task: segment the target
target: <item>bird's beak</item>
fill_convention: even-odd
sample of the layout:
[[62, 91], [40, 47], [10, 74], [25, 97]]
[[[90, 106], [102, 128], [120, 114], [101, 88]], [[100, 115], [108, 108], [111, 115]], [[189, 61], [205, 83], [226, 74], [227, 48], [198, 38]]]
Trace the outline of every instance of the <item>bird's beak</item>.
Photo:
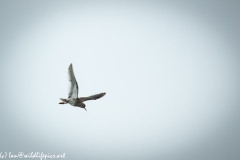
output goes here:
[[87, 111], [85, 107], [84, 109]]

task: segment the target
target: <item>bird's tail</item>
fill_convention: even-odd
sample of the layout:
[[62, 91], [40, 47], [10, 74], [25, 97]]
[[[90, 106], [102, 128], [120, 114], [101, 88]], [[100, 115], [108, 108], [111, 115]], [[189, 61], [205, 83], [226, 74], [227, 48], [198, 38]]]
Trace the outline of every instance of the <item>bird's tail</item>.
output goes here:
[[60, 98], [60, 100], [65, 102], [68, 103], [68, 100], [66, 99]]

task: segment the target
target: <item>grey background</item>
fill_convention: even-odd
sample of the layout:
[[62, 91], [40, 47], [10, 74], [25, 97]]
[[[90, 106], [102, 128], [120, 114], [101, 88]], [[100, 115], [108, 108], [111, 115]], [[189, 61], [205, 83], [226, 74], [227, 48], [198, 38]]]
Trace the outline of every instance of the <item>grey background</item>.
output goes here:
[[[0, 44], [1, 74], [0, 93], [1, 97], [0, 106], [1, 115], [0, 122], [1, 129], [0, 144], [0, 152], [41, 152], [55, 154], [66, 153], [66, 159], [98, 160], [127, 159], [202, 160], [236, 160], [240, 158], [239, 149], [239, 90], [239, 69], [240, 5], [239, 1], [105, 1], [13, 1], [1, 0], [0, 5]], [[67, 69], [71, 62], [79, 85], [79, 96], [86, 96], [102, 92], [107, 92], [106, 96], [100, 100], [86, 102], [88, 111], [68, 105], [59, 105], [59, 98], [67, 97], [68, 82], [67, 77]]]

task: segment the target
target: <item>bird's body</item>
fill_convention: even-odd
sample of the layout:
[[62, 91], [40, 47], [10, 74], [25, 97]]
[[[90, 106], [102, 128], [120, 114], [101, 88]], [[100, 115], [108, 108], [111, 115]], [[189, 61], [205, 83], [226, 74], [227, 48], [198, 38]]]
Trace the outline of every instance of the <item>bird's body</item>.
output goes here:
[[58, 104], [65, 104], [69, 103], [70, 105], [78, 107], [83, 108], [86, 110], [86, 105], [82, 102], [89, 100], [95, 100], [100, 98], [104, 96], [107, 93], [102, 93], [93, 95], [88, 97], [82, 97], [78, 98], [78, 85], [76, 80], [75, 77], [72, 66], [72, 64], [71, 63], [68, 69], [68, 73], [70, 84], [69, 90], [68, 99], [59, 98], [63, 101]]

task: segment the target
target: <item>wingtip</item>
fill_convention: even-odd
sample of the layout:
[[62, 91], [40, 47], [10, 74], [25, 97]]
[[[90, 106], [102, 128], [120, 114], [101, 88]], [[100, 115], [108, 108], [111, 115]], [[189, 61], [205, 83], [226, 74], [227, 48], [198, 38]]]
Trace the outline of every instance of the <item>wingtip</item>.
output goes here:
[[72, 67], [72, 62], [69, 66], [69, 69], [73, 68]]

